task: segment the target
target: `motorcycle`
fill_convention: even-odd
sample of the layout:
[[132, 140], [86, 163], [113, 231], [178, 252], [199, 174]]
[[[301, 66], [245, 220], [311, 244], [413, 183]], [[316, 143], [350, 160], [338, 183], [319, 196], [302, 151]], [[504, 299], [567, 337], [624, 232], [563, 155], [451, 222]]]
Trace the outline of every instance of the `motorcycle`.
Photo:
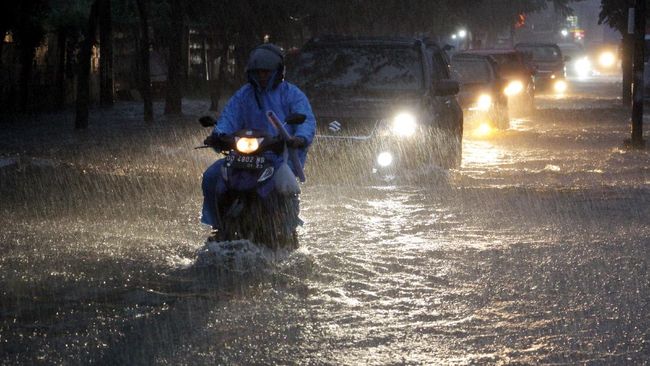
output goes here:
[[[198, 148], [211, 148], [225, 155], [224, 163], [221, 169], [221, 173], [226, 185], [226, 192], [218, 197], [216, 204], [219, 224], [217, 241], [245, 240], [274, 249], [281, 248], [294, 249], [298, 247], [297, 227], [303, 223], [299, 218], [299, 195], [300, 191], [296, 178], [287, 163], [291, 155], [286, 143], [288, 136], [279, 122], [275, 126], [280, 132], [277, 137], [260, 130], [247, 129], [241, 130], [231, 136], [221, 136]], [[306, 116], [301, 114], [292, 114], [284, 122], [288, 124], [299, 124], [305, 122]], [[215, 121], [210, 117], [203, 117], [198, 119], [203, 127], [214, 127]], [[273, 117], [270, 111], [269, 120]]]

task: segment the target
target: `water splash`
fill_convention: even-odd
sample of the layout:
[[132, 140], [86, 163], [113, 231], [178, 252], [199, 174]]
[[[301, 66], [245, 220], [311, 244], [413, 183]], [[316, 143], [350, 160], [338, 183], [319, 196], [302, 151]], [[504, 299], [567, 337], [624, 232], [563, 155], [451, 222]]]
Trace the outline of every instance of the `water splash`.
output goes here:
[[287, 258], [290, 254], [290, 251], [280, 249], [278, 250], [273, 250], [266, 247], [257, 245], [247, 240], [236, 240], [234, 241], [223, 241], [219, 242], [211, 241], [207, 241], [204, 246], [197, 251], [197, 257], [193, 267], [198, 268], [212, 268], [236, 273], [245, 274], [264, 272], [274, 267], [277, 262]]

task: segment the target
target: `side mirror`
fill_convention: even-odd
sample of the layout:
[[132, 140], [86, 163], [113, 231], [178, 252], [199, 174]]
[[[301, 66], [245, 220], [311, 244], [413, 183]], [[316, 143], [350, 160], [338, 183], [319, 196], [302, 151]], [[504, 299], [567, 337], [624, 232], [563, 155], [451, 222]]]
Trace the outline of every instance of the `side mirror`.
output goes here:
[[289, 115], [285, 120], [286, 123], [291, 125], [295, 125], [302, 124], [306, 119], [306, 115], [297, 113], [296, 113]]
[[571, 57], [569, 56], [564, 56], [564, 62], [568, 62], [571, 61]]
[[456, 80], [446, 79], [442, 79], [435, 83], [434, 84], [434, 96], [449, 96], [458, 94], [460, 88], [459, 84]]
[[200, 117], [199, 120], [200, 124], [204, 127], [212, 127], [216, 124], [216, 120], [213, 118], [209, 116], [202, 116], [204, 117]]

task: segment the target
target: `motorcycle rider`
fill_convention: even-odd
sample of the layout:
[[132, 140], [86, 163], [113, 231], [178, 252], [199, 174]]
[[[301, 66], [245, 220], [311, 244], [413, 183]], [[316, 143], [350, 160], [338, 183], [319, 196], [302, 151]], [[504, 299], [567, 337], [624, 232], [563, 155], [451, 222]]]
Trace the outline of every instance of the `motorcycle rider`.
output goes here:
[[[298, 87], [284, 80], [284, 55], [282, 49], [272, 43], [265, 43], [252, 50], [245, 70], [248, 82], [236, 92], [225, 106], [219, 117], [212, 133], [203, 143], [210, 146], [220, 136], [233, 134], [243, 129], [254, 129], [268, 132], [274, 135], [278, 133], [268, 120], [265, 112], [273, 111], [282, 122], [289, 114], [297, 113], [304, 114], [306, 118], [303, 124], [284, 126], [292, 137], [286, 142], [288, 147], [297, 149], [300, 164], [304, 167], [308, 148], [315, 136], [316, 121], [307, 97]], [[213, 230], [211, 237], [215, 238], [219, 226], [216, 203], [220, 195], [226, 193], [226, 185], [221, 173], [224, 159], [219, 159], [204, 172], [202, 186], [204, 198], [201, 222], [211, 226]], [[289, 166], [295, 175], [297, 170], [289, 160]]]

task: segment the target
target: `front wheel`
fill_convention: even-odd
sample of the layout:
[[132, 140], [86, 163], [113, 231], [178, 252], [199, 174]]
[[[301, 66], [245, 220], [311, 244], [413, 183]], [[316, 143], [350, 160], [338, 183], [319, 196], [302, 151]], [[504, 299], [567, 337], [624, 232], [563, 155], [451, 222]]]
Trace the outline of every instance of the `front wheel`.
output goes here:
[[458, 130], [437, 130], [433, 137], [436, 154], [435, 158], [440, 167], [447, 169], [455, 169], [460, 167], [462, 160], [462, 132]]
[[504, 130], [508, 129], [510, 126], [510, 122], [508, 110], [508, 107], [502, 105], [495, 107], [491, 114], [491, 119], [494, 125], [497, 129]]
[[220, 214], [223, 221], [223, 230], [221, 234], [223, 240], [234, 240], [245, 239], [260, 245], [266, 246], [272, 249], [282, 248], [293, 249], [298, 248], [298, 238], [295, 228], [301, 223], [298, 217], [299, 209], [298, 196], [286, 196], [278, 194], [272, 194], [264, 198], [252, 194], [235, 197], [226, 197], [220, 207]]

